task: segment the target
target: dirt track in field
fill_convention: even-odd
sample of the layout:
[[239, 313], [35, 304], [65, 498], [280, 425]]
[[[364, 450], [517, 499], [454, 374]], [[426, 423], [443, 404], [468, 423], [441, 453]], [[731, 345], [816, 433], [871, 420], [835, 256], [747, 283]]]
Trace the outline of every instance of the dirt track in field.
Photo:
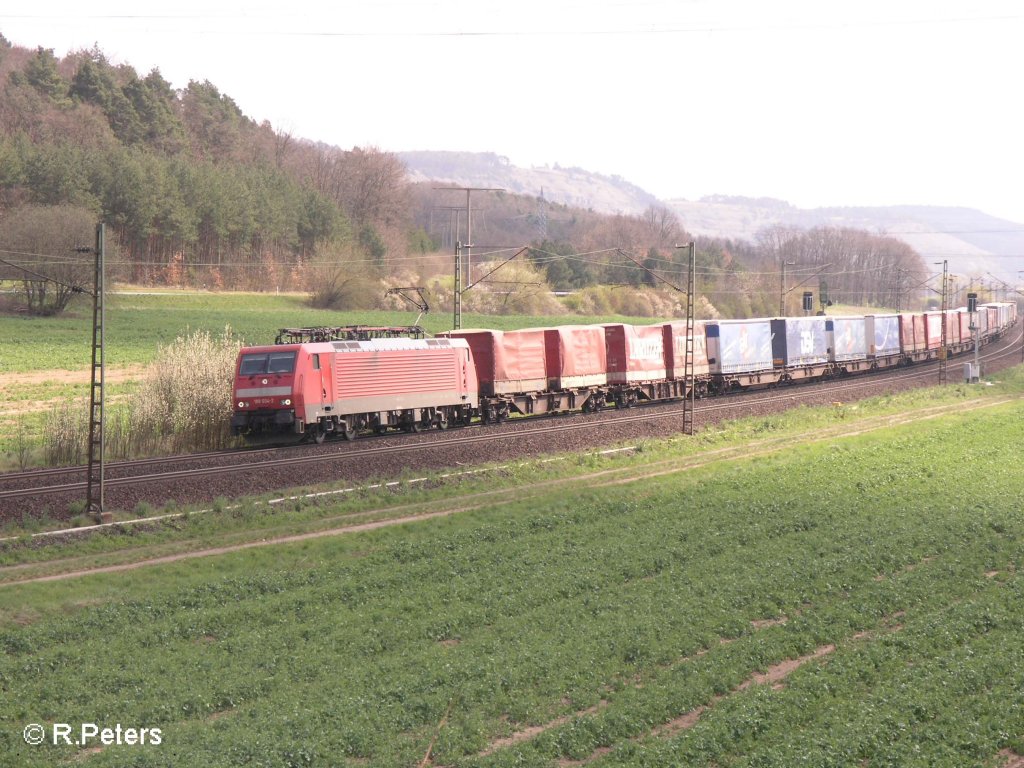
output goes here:
[[452, 515], [464, 509], [451, 509], [398, 518], [392, 518], [319, 531], [293, 535], [175, 554], [127, 563], [99, 567], [37, 577], [15, 582], [0, 583], [0, 587], [26, 583], [55, 581], [91, 575], [127, 571], [143, 567], [170, 563], [202, 557], [216, 556], [258, 547], [293, 543], [310, 539], [367, 531], [389, 526]]
[[[70, 384], [88, 384], [91, 380], [90, 370], [85, 369], [70, 371], [61, 371], [47, 370], [22, 373], [10, 373], [0, 374], [0, 387], [33, 385], [51, 382]], [[105, 372], [105, 382], [110, 383], [120, 383], [141, 378], [147, 367], [140, 365], [131, 365], [122, 367], [107, 368]]]
[[[77, 370], [73, 371], [37, 371], [25, 373], [14, 373], [0, 374], [0, 392], [35, 386], [52, 382], [71, 385], [88, 385], [91, 379], [89, 370]], [[16, 416], [20, 414], [47, 410], [69, 398], [59, 396], [40, 400], [11, 400], [4, 402], [0, 408], [0, 418]], [[108, 368], [105, 372], [105, 384], [117, 384], [139, 380], [144, 376], [146, 366], [135, 365], [126, 367]]]

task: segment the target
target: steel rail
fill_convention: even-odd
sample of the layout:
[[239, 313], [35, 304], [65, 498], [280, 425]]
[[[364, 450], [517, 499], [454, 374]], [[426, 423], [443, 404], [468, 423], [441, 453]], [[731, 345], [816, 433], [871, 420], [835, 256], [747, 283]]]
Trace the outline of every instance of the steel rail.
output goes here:
[[[330, 462], [371, 459], [375, 456], [457, 446], [509, 439], [518, 439], [593, 428], [598, 421], [612, 425], [679, 417], [683, 407], [680, 400], [618, 411], [604, 411], [586, 418], [576, 418], [553, 424], [543, 424], [534, 419], [518, 420], [510, 423], [523, 425], [523, 429], [509, 430], [479, 429], [482, 425], [457, 430], [458, 436], [433, 438], [427, 443], [417, 441], [399, 445], [367, 445], [367, 441], [345, 444], [347, 449], [218, 466], [189, 468], [158, 473], [106, 478], [106, 486], [114, 488], [199, 477], [263, 471], [300, 465], [312, 465]], [[893, 383], [935, 377], [936, 360], [901, 369], [888, 369], [851, 375], [849, 379], [806, 382], [801, 386], [750, 391], [702, 400], [698, 412], [735, 410], [763, 403], [798, 400], [824, 390], [831, 394], [842, 394], [878, 386], [880, 376]], [[86, 486], [85, 480], [71, 483], [0, 491], [0, 500], [83, 491]], [[146, 466], [230, 455], [234, 452], [210, 452], [202, 454], [119, 463], [121, 467]], [[1007, 343], [997, 342], [981, 358], [989, 363], [1015, 354], [1024, 333], [1022, 328], [1021, 333]], [[23, 473], [33, 479], [45, 476], [51, 470], [41, 470], [37, 473]], [[246, 455], [278, 449], [268, 448], [238, 452]], [[84, 468], [52, 470], [56, 473], [82, 472]], [[0, 483], [12, 476], [0, 476]]]

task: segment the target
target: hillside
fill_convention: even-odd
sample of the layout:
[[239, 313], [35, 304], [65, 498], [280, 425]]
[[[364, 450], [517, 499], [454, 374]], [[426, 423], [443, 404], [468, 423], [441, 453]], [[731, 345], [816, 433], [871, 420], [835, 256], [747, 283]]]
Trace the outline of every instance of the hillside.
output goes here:
[[[838, 275], [881, 273], [906, 259], [884, 245], [872, 251], [851, 231], [855, 228], [892, 235], [924, 253], [904, 267], [923, 277], [934, 260], [949, 257], [952, 272], [985, 279], [989, 272], [1013, 283], [1024, 264], [1021, 227], [966, 209], [916, 207], [801, 209], [777, 200], [723, 197], [663, 202], [623, 178], [562, 166], [522, 169], [496, 153], [417, 151], [398, 155], [373, 149], [344, 149], [294, 135], [246, 115], [235, 101], [207, 80], [176, 89], [155, 69], [143, 76], [128, 65], [115, 65], [97, 48], [57, 58], [51, 50], [13, 47], [0, 37], [0, 244], [13, 252], [44, 254], [68, 250], [63, 244], [35, 239], [37, 233], [65, 231], [68, 227], [33, 225], [34, 218], [58, 209], [84, 220], [108, 222], [110, 247], [119, 253], [113, 278], [141, 283], [224, 288], [305, 290], [352, 284], [338, 302], [351, 309], [377, 290], [365, 281], [394, 279], [399, 285], [422, 284], [449, 274], [447, 255], [466, 230], [458, 214], [465, 197], [433, 187], [462, 186], [499, 188], [506, 191], [473, 198], [473, 232], [476, 242], [501, 249], [531, 243], [536, 274], [520, 276], [520, 282], [568, 290], [603, 284], [653, 287], [659, 278], [677, 281], [681, 268], [675, 246], [694, 235], [700, 241], [698, 263], [727, 275], [706, 288], [723, 311], [742, 316], [756, 309], [733, 298], [772, 293], [774, 282], [753, 280], [777, 266], [778, 252], [758, 247], [755, 235], [766, 227], [837, 228], [829, 237], [846, 241], [842, 259], [821, 250], [803, 253], [803, 263], [832, 266]], [[844, 289], [865, 302], [881, 286], [843, 278]], [[43, 258], [27, 257], [17, 266], [44, 271], [53, 266]], [[615, 250], [645, 255], [646, 267], [633, 265]]]
[[589, 209], [599, 213], [640, 214], [651, 206], [665, 205], [678, 215], [685, 230], [698, 236], [754, 242], [760, 229], [777, 226], [807, 229], [826, 226], [856, 228], [897, 237], [919, 251], [927, 263], [948, 258], [951, 273], [990, 280], [989, 274], [1016, 285], [1019, 270], [1024, 269], [1024, 226], [970, 208], [908, 205], [881, 207], [830, 207], [803, 209], [777, 199], [716, 195], [693, 201], [680, 198], [659, 201], [655, 196], [617, 176], [608, 177], [576, 168], [522, 168], [512, 165], [507, 158], [491, 153], [416, 151], [399, 154], [413, 181], [500, 188], [526, 196], [543, 197], [550, 202]]
[[948, 258], [951, 273], [990, 280], [989, 274], [1016, 285], [1019, 270], [1024, 268], [1024, 226], [973, 209], [958, 207], [920, 206], [798, 208], [782, 201], [763, 198], [712, 196], [696, 201], [677, 199], [667, 200], [667, 204], [681, 219], [687, 230], [699, 235], [754, 240], [758, 231], [770, 225], [805, 229], [824, 226], [851, 227], [896, 237], [911, 245], [928, 263]]
[[493, 153], [415, 151], [397, 153], [407, 167], [410, 179], [415, 182], [441, 182], [459, 186], [496, 187], [515, 194], [533, 197], [542, 196], [551, 201], [573, 207], [605, 213], [640, 214], [650, 206], [660, 204], [655, 196], [617, 176], [605, 176], [578, 168], [548, 167], [521, 168], [511, 164], [507, 158]]

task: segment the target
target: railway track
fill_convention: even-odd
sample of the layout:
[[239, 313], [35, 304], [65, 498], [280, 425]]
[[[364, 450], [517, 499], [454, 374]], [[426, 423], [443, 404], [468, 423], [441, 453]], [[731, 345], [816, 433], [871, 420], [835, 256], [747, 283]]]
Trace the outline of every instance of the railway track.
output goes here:
[[[385, 472], [417, 463], [403, 461], [409, 457], [421, 458], [427, 451], [436, 457], [479, 454], [475, 447], [512, 440], [542, 447], [546, 438], [599, 429], [618, 438], [630, 425], [681, 421], [682, 403], [674, 402], [561, 418], [514, 420], [500, 426], [473, 426], [444, 433], [436, 432], [415, 436], [385, 436], [328, 446], [302, 446], [297, 454], [294, 449], [264, 448], [108, 463], [105, 483], [108, 500], [126, 490], [118, 506], [146, 498], [138, 489], [155, 488], [151, 501], [161, 504], [185, 484], [206, 486], [213, 493], [199, 494], [207, 499], [269, 489], [258, 481], [225, 483], [224, 478], [239, 477], [277, 478], [278, 486], [304, 484], [356, 475], [373, 476], [366, 468], [380, 467]], [[818, 400], [825, 396], [831, 400], [852, 399], [885, 387], [937, 383], [937, 361], [902, 369], [700, 400], [697, 407], [697, 420], [716, 420]], [[82, 497], [86, 488], [84, 467], [38, 470], [0, 475], [0, 520], [44, 505], [60, 516], [60, 507]], [[980, 358], [991, 367], [1006, 367], [1018, 362], [1023, 331], [1015, 326], [1007, 336], [985, 349]], [[961, 356], [953, 363], [954, 369], [969, 356]], [[301, 475], [293, 470], [303, 466]]]

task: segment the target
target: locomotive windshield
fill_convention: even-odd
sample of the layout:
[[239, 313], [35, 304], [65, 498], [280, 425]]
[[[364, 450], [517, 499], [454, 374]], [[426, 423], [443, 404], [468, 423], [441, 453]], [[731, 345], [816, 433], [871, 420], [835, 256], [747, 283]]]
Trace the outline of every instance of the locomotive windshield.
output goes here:
[[248, 354], [243, 355], [239, 370], [239, 375], [246, 376], [265, 374], [285, 374], [294, 372], [296, 353], [292, 352]]

